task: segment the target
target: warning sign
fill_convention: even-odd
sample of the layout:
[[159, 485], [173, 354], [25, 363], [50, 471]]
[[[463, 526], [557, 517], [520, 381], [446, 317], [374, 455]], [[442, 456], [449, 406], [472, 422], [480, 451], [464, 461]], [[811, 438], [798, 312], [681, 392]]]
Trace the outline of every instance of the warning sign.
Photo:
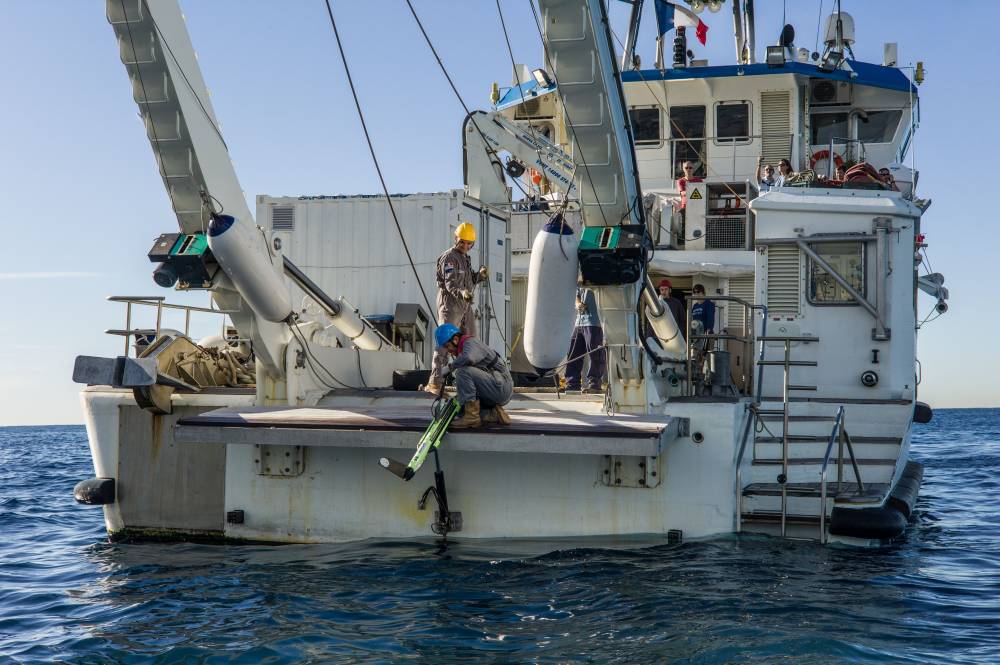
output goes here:
[[701, 200], [703, 197], [699, 189], [694, 189], [691, 194], [690, 197], [691, 200]]

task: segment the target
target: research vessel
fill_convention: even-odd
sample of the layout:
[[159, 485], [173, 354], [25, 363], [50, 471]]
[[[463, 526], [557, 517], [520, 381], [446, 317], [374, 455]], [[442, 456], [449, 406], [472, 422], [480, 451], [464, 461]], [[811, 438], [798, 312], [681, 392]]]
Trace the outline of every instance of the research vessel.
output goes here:
[[[495, 86], [487, 107], [469, 112], [461, 129], [464, 184], [435, 193], [304, 196], [257, 195], [252, 212], [233, 168], [178, 5], [174, 0], [108, 0], [106, 13], [177, 222], [154, 241], [149, 254], [160, 287], [208, 293], [210, 306], [173, 305], [167, 296], [112, 296], [125, 309], [121, 357], [78, 356], [75, 368], [96, 475], [76, 486], [76, 500], [101, 506], [112, 538], [172, 538], [311, 543], [383, 538], [528, 539], [649, 536], [673, 541], [748, 532], [862, 545], [881, 544], [904, 533], [920, 484], [922, 467], [909, 456], [912, 427], [932, 414], [918, 399], [919, 293], [934, 313], [948, 309], [942, 276], [922, 271], [922, 218], [931, 201], [917, 195], [917, 172], [905, 163], [916, 130], [922, 66], [900, 67], [895, 44], [886, 44], [881, 64], [855, 59], [853, 18], [837, 9], [827, 21], [822, 52], [797, 47], [789, 25], [759, 62], [752, 0], [645, 4], [660, 33], [656, 66], [643, 68], [635, 50], [645, 3], [633, 0], [624, 40], [612, 28], [605, 0], [540, 0], [533, 7], [541, 43], [538, 63], [514, 66], [510, 87]], [[512, 424], [446, 433], [433, 463], [406, 481], [386, 472], [379, 459], [407, 457], [432, 418], [433, 396], [421, 391], [433, 351], [435, 260], [466, 221], [478, 230], [471, 260], [490, 274], [473, 301], [481, 338], [510, 363], [518, 388], [509, 406]], [[577, 283], [595, 292], [608, 357], [606, 383], [597, 394], [566, 393], [558, 379], [569, 348]], [[693, 53], [723, 6], [732, 10], [735, 60], [711, 65]], [[663, 278], [687, 304], [681, 321], [655, 291]], [[192, 339], [191, 317], [217, 317], [219, 334]], [[782, 181], [761, 183], [761, 164], [790, 164]], [[692, 317], [695, 302], [715, 304], [714, 325]], [[180, 311], [184, 328], [168, 329], [163, 317]], [[155, 325], [139, 326], [140, 312], [155, 313]]]

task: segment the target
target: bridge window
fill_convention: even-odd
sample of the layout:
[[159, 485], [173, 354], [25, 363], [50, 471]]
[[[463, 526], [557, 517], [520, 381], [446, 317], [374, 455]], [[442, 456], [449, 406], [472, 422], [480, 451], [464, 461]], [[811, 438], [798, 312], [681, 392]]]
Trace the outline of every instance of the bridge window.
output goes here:
[[858, 121], [858, 138], [865, 143], [887, 143], [891, 142], [895, 134], [902, 115], [902, 110], [886, 110], [882, 111], [868, 111], [866, 121], [860, 117]]
[[828, 145], [831, 141], [843, 143], [848, 136], [847, 113], [811, 114], [811, 145]]
[[669, 109], [670, 129], [670, 135], [673, 149], [672, 164], [675, 178], [680, 178], [683, 174], [681, 167], [685, 161], [691, 161], [695, 167], [695, 175], [705, 177], [706, 155], [704, 140], [692, 140], [694, 139], [704, 139], [706, 126], [706, 106], [674, 106]]
[[647, 147], [661, 144], [662, 140], [660, 125], [660, 112], [658, 107], [650, 107], [644, 108], [634, 107], [629, 109], [629, 113], [633, 134], [634, 141], [637, 147]]
[[[862, 296], [866, 295], [865, 280], [864, 244], [860, 242], [816, 243], [811, 245], [812, 249], [822, 258]], [[808, 290], [809, 303], [816, 305], [858, 305], [857, 301], [825, 270], [810, 258], [808, 272], [809, 277]]]
[[750, 126], [750, 103], [746, 101], [735, 101], [731, 102], [720, 102], [716, 104], [715, 134], [717, 143], [748, 142], [751, 133]]

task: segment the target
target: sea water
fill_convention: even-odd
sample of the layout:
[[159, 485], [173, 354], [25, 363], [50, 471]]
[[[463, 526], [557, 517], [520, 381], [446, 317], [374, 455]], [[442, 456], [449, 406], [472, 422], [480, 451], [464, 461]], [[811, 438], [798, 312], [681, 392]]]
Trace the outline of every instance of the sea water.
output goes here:
[[337, 546], [241, 546], [178, 544], [112, 544], [107, 541], [100, 509], [74, 504], [73, 484], [93, 474], [83, 427], [0, 428], [0, 661], [98, 663], [131, 662], [538, 663], [998, 663], [1000, 653], [1000, 410], [939, 410], [930, 425], [916, 425], [912, 456], [925, 464], [924, 482], [914, 522], [900, 541], [884, 549], [862, 550], [751, 536], [670, 545], [641, 543], [492, 543], [437, 546], [432, 540], [420, 543], [368, 543]]

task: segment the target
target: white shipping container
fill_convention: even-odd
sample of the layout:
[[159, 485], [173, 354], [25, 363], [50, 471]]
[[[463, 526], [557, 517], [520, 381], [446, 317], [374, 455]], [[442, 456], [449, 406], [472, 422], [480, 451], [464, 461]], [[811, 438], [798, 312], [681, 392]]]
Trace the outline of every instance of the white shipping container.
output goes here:
[[420, 280], [418, 285], [385, 197], [369, 195], [302, 197], [274, 197], [260, 194], [257, 198], [257, 221], [268, 233], [271, 241], [280, 240], [281, 251], [332, 297], [343, 296], [366, 316], [393, 315], [397, 303], [416, 303], [427, 309], [421, 286], [433, 310], [428, 312], [431, 325], [423, 359], [430, 366], [437, 289], [435, 269], [437, 257], [453, 243], [454, 230], [460, 223], [469, 222], [476, 226], [478, 239], [471, 255], [474, 270], [486, 264], [490, 275], [489, 286], [477, 289], [475, 302], [479, 337], [506, 357], [510, 336], [509, 315], [510, 267], [507, 214], [465, 195], [460, 189], [447, 192], [392, 195], [392, 202]]

